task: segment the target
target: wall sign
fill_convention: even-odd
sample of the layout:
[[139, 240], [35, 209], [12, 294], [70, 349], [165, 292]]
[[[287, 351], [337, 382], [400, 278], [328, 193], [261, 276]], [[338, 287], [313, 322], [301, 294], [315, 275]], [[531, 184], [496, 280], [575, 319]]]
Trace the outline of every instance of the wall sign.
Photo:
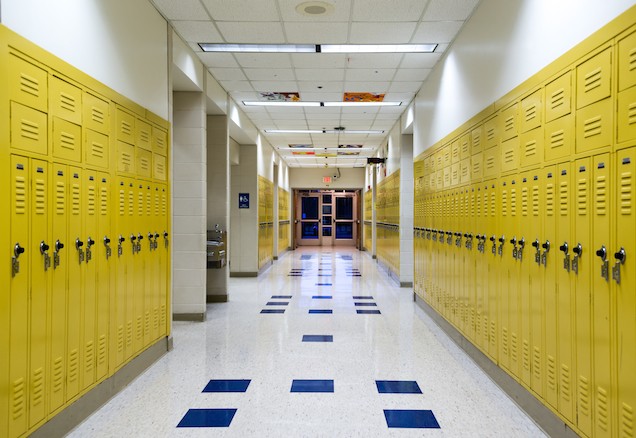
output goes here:
[[239, 193], [239, 209], [249, 209], [249, 193]]

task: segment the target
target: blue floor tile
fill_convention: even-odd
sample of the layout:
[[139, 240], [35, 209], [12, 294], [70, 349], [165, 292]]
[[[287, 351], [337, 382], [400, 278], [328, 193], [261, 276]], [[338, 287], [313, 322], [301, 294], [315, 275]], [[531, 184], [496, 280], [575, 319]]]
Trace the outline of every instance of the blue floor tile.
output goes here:
[[316, 283], [316, 286], [332, 286], [332, 283]]
[[299, 258], [302, 260], [308, 260], [312, 259], [313, 256], [311, 255], [303, 255]]
[[309, 312], [309, 314], [332, 314], [333, 312], [333, 310], [329, 309], [310, 309]]
[[285, 313], [285, 309], [264, 309], [259, 313], [264, 314], [283, 314]]
[[344, 255], [340, 257], [344, 260], [352, 260], [352, 256]]
[[177, 426], [178, 428], [195, 427], [229, 427], [235, 414], [238, 409], [189, 409]]
[[419, 387], [416, 381], [396, 381], [376, 380], [376, 385], [379, 393], [402, 394], [423, 394]]
[[333, 342], [333, 335], [303, 335], [302, 342]]
[[291, 390], [290, 392], [317, 393], [334, 393], [334, 380], [293, 380]]
[[293, 297], [289, 295], [274, 295], [270, 297], [273, 299], [290, 299]]
[[355, 300], [369, 300], [373, 299], [373, 296], [353, 296], [352, 298]]
[[288, 302], [283, 302], [271, 301], [266, 303], [267, 306], [286, 306], [290, 303]]
[[311, 299], [331, 299], [334, 297], [330, 296], [315, 295], [311, 297], [313, 298]]
[[222, 393], [231, 392], [246, 392], [251, 380], [210, 380], [206, 386], [203, 391], [204, 393], [211, 392], [218, 392]]
[[389, 428], [440, 428], [439, 424], [436, 419], [432, 411], [428, 410], [384, 410], [385, 417]]
[[380, 310], [368, 310], [356, 309], [356, 312], [359, 314], [381, 314]]
[[333, 275], [331, 274], [317, 274], [318, 277], [330, 277]]
[[357, 306], [367, 306], [376, 307], [377, 305], [376, 303], [370, 302], [355, 302], [354, 305]]

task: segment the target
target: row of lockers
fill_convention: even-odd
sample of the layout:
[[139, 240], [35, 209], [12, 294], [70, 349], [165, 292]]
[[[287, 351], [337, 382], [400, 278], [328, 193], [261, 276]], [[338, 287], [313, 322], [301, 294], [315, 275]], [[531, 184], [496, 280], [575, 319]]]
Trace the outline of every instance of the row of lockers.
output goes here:
[[376, 220], [379, 222], [394, 224], [399, 224], [400, 181], [400, 170], [398, 169], [379, 183], [376, 189], [376, 202], [375, 206], [376, 212]]
[[387, 266], [395, 275], [399, 276], [400, 272], [400, 244], [399, 225], [392, 224], [376, 223], [376, 254], [378, 259], [387, 265]]
[[260, 223], [258, 229], [258, 268], [260, 269], [269, 263], [273, 260], [273, 252], [274, 226], [273, 222], [269, 222], [265, 223]]
[[290, 237], [291, 229], [291, 225], [289, 220], [285, 220], [283, 221], [279, 221], [278, 242], [278, 254], [280, 254], [284, 251], [291, 247]]
[[363, 217], [364, 221], [372, 221], [373, 217], [373, 201], [372, 190], [368, 189], [364, 194], [364, 204]]
[[274, 219], [274, 186], [273, 182], [262, 176], [258, 175], [258, 222], [261, 223], [272, 222]]
[[290, 207], [289, 203], [290, 195], [288, 191], [281, 187], [278, 187], [278, 221], [286, 221], [290, 220]]
[[363, 224], [363, 246], [366, 251], [372, 251], [373, 227], [372, 221], [369, 221], [365, 220]]

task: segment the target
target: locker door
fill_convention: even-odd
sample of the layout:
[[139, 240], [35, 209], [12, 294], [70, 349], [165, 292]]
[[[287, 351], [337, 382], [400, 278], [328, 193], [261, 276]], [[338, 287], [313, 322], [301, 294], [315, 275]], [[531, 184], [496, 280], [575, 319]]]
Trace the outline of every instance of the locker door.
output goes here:
[[509, 205], [510, 201], [510, 178], [502, 178], [499, 183], [500, 191], [500, 216], [501, 220], [499, 229], [496, 231], [494, 243], [497, 249], [495, 257], [496, 269], [499, 275], [499, 315], [501, 339], [499, 354], [499, 364], [509, 371], [511, 367], [510, 356], [510, 309], [509, 296], [510, 292], [509, 285], [509, 270], [507, 264], [504, 260], [503, 253], [504, 245], [506, 237], [510, 238], [511, 226], [510, 209]]
[[71, 250], [68, 237], [69, 197], [69, 176], [67, 166], [54, 164], [52, 170], [52, 195], [53, 199], [51, 248], [52, 260], [50, 327], [49, 341], [50, 345], [50, 356], [49, 367], [51, 374], [48, 390], [49, 406], [48, 412], [53, 413], [65, 403], [66, 370], [66, 346], [67, 280], [69, 259], [68, 255]]
[[137, 249], [133, 256], [134, 276], [134, 288], [132, 289], [134, 297], [134, 329], [133, 348], [134, 352], [140, 352], [144, 345], [144, 319], [145, 313], [144, 302], [145, 288], [144, 265], [144, 257], [147, 253], [144, 243], [144, 236], [141, 232], [145, 218], [145, 197], [144, 186], [137, 181], [134, 182], [134, 213], [132, 233], [136, 239]]
[[28, 159], [18, 156], [11, 156], [11, 209], [10, 214], [11, 256], [16, 258], [19, 265], [19, 272], [14, 268], [10, 283], [10, 308], [9, 383], [9, 428], [8, 433], [10, 437], [22, 435], [28, 428], [27, 415], [27, 406], [29, 382], [28, 365], [28, 309], [29, 281], [31, 268], [29, 260], [32, 247], [29, 234], [30, 202], [31, 193], [29, 189], [30, 177], [30, 169]]
[[520, 296], [520, 332], [521, 354], [521, 372], [520, 377], [524, 385], [529, 388], [532, 384], [532, 356], [531, 352], [532, 320], [532, 289], [532, 276], [537, 275], [538, 269], [535, 259], [535, 249], [531, 244], [539, 238], [538, 222], [540, 218], [533, 217], [532, 202], [532, 174], [524, 173], [521, 177], [522, 184], [521, 189], [521, 209], [519, 227], [519, 233], [516, 237], [518, 246], [522, 248], [521, 253], [517, 252], [517, 261], [520, 271], [520, 282], [519, 286]]
[[[635, 276], [636, 258], [634, 258], [636, 247], [634, 204], [634, 195], [636, 191], [636, 147], [617, 152], [617, 178], [616, 193], [617, 205], [615, 253], [610, 263], [619, 266], [620, 272], [620, 279], [614, 274], [613, 278], [616, 285], [616, 309], [617, 337], [616, 350], [617, 363], [618, 413], [619, 437], [626, 437], [633, 436], [634, 410], [636, 406], [636, 377], [633, 371], [636, 364], [636, 352], [633, 347], [636, 343], [636, 285]], [[622, 262], [618, 257], [622, 248], [626, 252]]]
[[19, 102], [32, 108], [42, 111], [47, 111], [48, 93], [48, 76], [46, 71], [26, 61], [12, 53], [9, 57], [8, 65], [9, 87], [9, 98], [13, 101]]
[[44, 419], [46, 415], [46, 379], [49, 373], [46, 367], [47, 305], [49, 282], [49, 249], [50, 245], [49, 232], [48, 163], [37, 160], [31, 160], [31, 239], [29, 248], [31, 268], [30, 301], [29, 367], [30, 371], [29, 397], [29, 426], [33, 427]]
[[557, 322], [558, 300], [556, 284], [556, 277], [557, 265], [561, 258], [558, 250], [560, 245], [556, 239], [557, 201], [557, 191], [556, 166], [545, 167], [541, 177], [544, 189], [541, 190], [542, 200], [542, 206], [544, 220], [543, 237], [544, 245], [549, 241], [549, 248], [543, 248], [544, 257], [543, 262], [543, 295], [544, 299], [541, 311], [543, 315], [543, 344], [541, 364], [546, 372], [542, 372], [541, 386], [544, 396], [548, 403], [556, 409], [558, 405], [558, 370], [557, 347]]
[[126, 277], [125, 299], [126, 307], [126, 339], [125, 348], [126, 360], [130, 359], [136, 350], [135, 345], [135, 288], [136, 279], [135, 278], [136, 271], [135, 266], [136, 242], [135, 226], [136, 204], [136, 193], [134, 180], [125, 179], [126, 201], [126, 217], [124, 222], [126, 235], [124, 235], [128, 243], [124, 247], [124, 253], [129, 255], [124, 260], [126, 263]]
[[519, 377], [521, 364], [520, 315], [521, 310], [519, 296], [519, 267], [516, 259], [512, 258], [513, 252], [512, 245], [509, 243], [512, 238], [516, 239], [518, 233], [520, 186], [521, 181], [518, 175], [514, 175], [509, 179], [510, 183], [509, 192], [509, 218], [506, 229], [502, 229], [504, 238], [502, 252], [500, 259], [505, 270], [507, 270], [505, 286], [508, 293], [509, 303], [509, 335], [510, 357], [510, 370]]
[[[568, 163], [563, 163], [557, 167], [557, 187], [558, 207], [555, 245], [561, 246], [559, 256], [568, 261], [561, 263], [557, 262], [557, 270], [556, 279], [558, 300], [557, 347], [557, 354], [559, 366], [558, 377], [558, 412], [568, 420], [574, 422], [575, 392], [573, 378], [576, 374], [574, 368], [574, 354], [575, 340], [574, 336], [575, 302], [574, 289], [572, 285], [572, 278], [578, 274], [574, 269], [573, 257], [578, 257], [575, 251], [577, 243], [572, 237], [572, 198], [573, 194], [572, 185], [572, 166]], [[567, 243], [567, 248], [563, 245]]]
[[84, 226], [85, 248], [85, 259], [84, 282], [82, 301], [82, 343], [83, 347], [82, 356], [82, 390], [90, 387], [95, 381], [96, 347], [95, 335], [96, 331], [96, 295], [98, 264], [96, 253], [99, 249], [98, 245], [98, 191], [97, 172], [87, 170], [84, 174], [84, 211], [85, 221]]
[[67, 402], [73, 399], [80, 392], [80, 377], [81, 335], [82, 294], [84, 274], [85, 242], [83, 230], [84, 205], [83, 192], [84, 183], [81, 169], [69, 167], [69, 193], [70, 209], [68, 234], [69, 238], [68, 252], [67, 333]]
[[488, 323], [487, 300], [485, 284], [484, 254], [481, 251], [481, 236], [484, 232], [484, 227], [485, 223], [483, 215], [486, 202], [484, 198], [481, 184], [473, 185], [475, 200], [473, 224], [472, 229], [468, 232], [473, 234], [473, 254], [475, 266], [474, 288], [476, 317], [475, 326], [475, 333], [477, 345], [483, 352], [487, 352], [487, 329]]
[[[532, 234], [539, 241], [536, 248], [532, 247], [535, 252], [535, 263], [530, 266], [530, 299], [531, 339], [530, 351], [532, 376], [531, 381], [532, 388], [541, 398], [544, 394], [545, 370], [545, 328], [543, 279], [544, 275], [544, 264], [550, 256], [551, 243], [543, 237], [544, 232], [541, 219], [545, 214], [543, 202], [543, 198], [547, 189], [545, 178], [541, 179], [539, 174], [535, 171], [528, 174], [530, 190]], [[536, 262], [537, 253], [540, 259]]]
[[[592, 266], [592, 318], [593, 336], [592, 343], [593, 347], [594, 393], [594, 430], [597, 436], [606, 436], [611, 433], [613, 416], [612, 401], [613, 395], [611, 387], [611, 353], [610, 344], [611, 340], [610, 307], [611, 300], [609, 276], [611, 272], [604, 278], [601, 274], [601, 267], [603, 263], [600, 257], [596, 257]], [[593, 157], [593, 216], [592, 247], [595, 251], [599, 251], [605, 246], [607, 253], [607, 260], [611, 258], [610, 249], [610, 212], [612, 211], [610, 195], [610, 174], [611, 166], [608, 153]]]
[[573, 242], [582, 246], [581, 254], [578, 260], [578, 273], [574, 280], [576, 301], [575, 324], [576, 363], [577, 381], [577, 396], [576, 409], [577, 427], [585, 434], [590, 436], [592, 431], [592, 359], [591, 300], [591, 288], [592, 274], [598, 275], [599, 269], [597, 261], [591, 258], [596, 250], [592, 247], [591, 237], [591, 208], [590, 201], [592, 192], [591, 183], [591, 162], [589, 158], [576, 160], [575, 179], [575, 213], [574, 217], [575, 231]]
[[463, 282], [464, 293], [467, 298], [467, 304], [469, 313], [469, 336], [475, 344], [479, 345], [478, 329], [481, 325], [481, 297], [477, 297], [475, 284], [476, 282], [476, 264], [475, 251], [473, 247], [475, 230], [477, 194], [474, 187], [466, 191], [465, 217], [463, 230], [465, 242], [463, 250], [465, 254], [465, 265]]
[[153, 259], [154, 279], [153, 306], [152, 315], [153, 339], [158, 339], [163, 331], [160, 330], [161, 294], [161, 258], [162, 250], [159, 245], [161, 234], [166, 227], [162, 224], [161, 205], [161, 189], [157, 184], [153, 188], [153, 209], [152, 216], [153, 220], [150, 232], [153, 233], [154, 247], [152, 261]]
[[115, 315], [113, 320], [115, 321], [113, 329], [111, 332], [112, 340], [112, 353], [111, 357], [113, 365], [113, 369], [117, 368], [124, 363], [126, 356], [127, 324], [127, 276], [126, 272], [127, 262], [129, 255], [129, 233], [127, 229], [127, 204], [128, 200], [127, 193], [127, 186], [124, 179], [120, 177], [117, 181], [114, 193], [115, 212], [115, 231], [112, 244], [114, 249], [115, 275], [115, 286], [114, 299], [111, 300], [111, 315]]
[[96, 260], [99, 269], [97, 273], [96, 303], [97, 307], [96, 322], [96, 340], [97, 344], [96, 365], [96, 382], [102, 379], [108, 374], [109, 342], [110, 296], [111, 292], [111, 261], [113, 254], [112, 247], [116, 245], [111, 234], [111, 212], [113, 211], [110, 207], [110, 175], [98, 172], [97, 176], [98, 184], [98, 229], [93, 256]]
[[145, 238], [142, 243], [144, 264], [144, 346], [149, 345], [155, 338], [153, 334], [153, 314], [154, 310], [155, 278], [152, 239], [154, 235], [153, 226], [154, 221], [153, 210], [153, 192], [151, 186], [146, 182], [143, 189], [144, 193], [144, 211], [143, 220], [141, 223], [140, 231]]
[[500, 357], [499, 350], [501, 343], [499, 335], [501, 323], [500, 310], [503, 305], [500, 293], [498, 277], [499, 268], [496, 244], [497, 244], [497, 235], [499, 223], [499, 216], [501, 209], [501, 203], [498, 191], [499, 187], [496, 180], [487, 183], [487, 225], [486, 236], [487, 238], [485, 251], [488, 265], [488, 280], [487, 285], [489, 305], [489, 317], [490, 321], [488, 337], [489, 343], [488, 353], [493, 360], [500, 364]]

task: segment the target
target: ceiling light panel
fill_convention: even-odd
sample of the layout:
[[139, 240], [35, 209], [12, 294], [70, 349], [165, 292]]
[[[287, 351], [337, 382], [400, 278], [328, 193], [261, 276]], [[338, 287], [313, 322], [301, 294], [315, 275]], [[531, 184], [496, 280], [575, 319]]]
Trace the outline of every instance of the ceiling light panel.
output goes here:
[[362, 44], [358, 45], [354, 44], [338, 45], [322, 44], [319, 49], [323, 53], [430, 53], [434, 51], [436, 46], [435, 44]]

